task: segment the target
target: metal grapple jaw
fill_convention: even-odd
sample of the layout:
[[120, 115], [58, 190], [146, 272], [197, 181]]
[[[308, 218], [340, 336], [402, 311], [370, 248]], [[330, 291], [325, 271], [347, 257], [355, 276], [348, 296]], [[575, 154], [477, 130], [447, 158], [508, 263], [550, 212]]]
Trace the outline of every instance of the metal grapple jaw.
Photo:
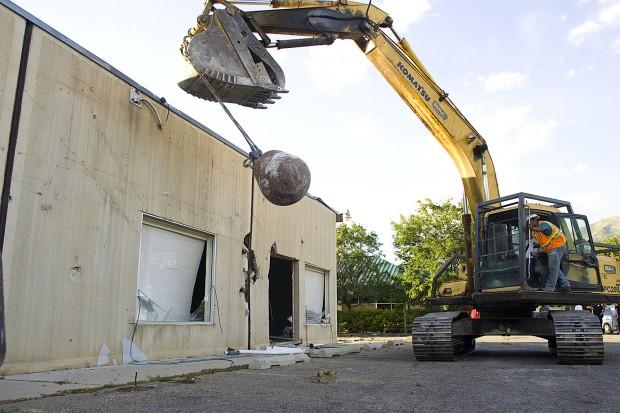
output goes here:
[[207, 85], [205, 79], [224, 102], [234, 103], [254, 108], [266, 108], [265, 104], [270, 104], [280, 98], [279, 93], [286, 93], [284, 72], [267, 51], [263, 43], [255, 37], [239, 9], [232, 7], [221, 9], [215, 9], [200, 22], [198, 28], [192, 30], [185, 40], [181, 50], [191, 65], [189, 76], [177, 84], [186, 92], [203, 99], [216, 102], [217, 99]]

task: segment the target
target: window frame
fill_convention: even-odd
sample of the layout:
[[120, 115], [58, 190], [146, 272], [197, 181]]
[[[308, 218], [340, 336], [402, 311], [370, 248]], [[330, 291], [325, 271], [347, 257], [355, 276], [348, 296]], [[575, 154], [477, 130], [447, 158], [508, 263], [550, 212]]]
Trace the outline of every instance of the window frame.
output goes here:
[[[575, 290], [596, 291], [602, 291], [602, 285], [601, 270], [596, 257], [597, 253], [595, 248], [590, 225], [587, 216], [581, 214], [569, 213], [557, 213], [553, 214], [560, 219], [562, 226], [560, 227], [564, 233], [566, 238], [566, 245], [568, 252], [563, 261], [563, 265], [569, 264], [570, 265], [580, 266], [586, 269], [592, 269], [596, 275], [597, 283], [577, 283], [571, 279], [571, 288]], [[589, 251], [578, 251], [576, 242], [576, 231], [580, 231], [580, 235], [588, 237], [587, 242], [579, 245], [589, 245]], [[570, 266], [569, 268], [562, 268], [563, 272], [569, 277]], [[577, 221], [582, 221], [584, 226], [580, 227]], [[581, 233], [584, 228], [586, 230], [585, 234]]]
[[[482, 232], [479, 240], [481, 253], [478, 257], [478, 284], [483, 291], [490, 291], [505, 288], [512, 288], [521, 284], [520, 262], [521, 256], [519, 249], [515, 251], [513, 242], [516, 235], [521, 240], [521, 232], [518, 222], [518, 210], [510, 209], [485, 216]], [[509, 259], [507, 254], [512, 252], [516, 255]], [[489, 285], [495, 281], [496, 285]], [[519, 243], [515, 246], [519, 247]]]
[[[138, 267], [136, 281], [136, 295], [140, 285], [140, 266], [142, 246], [142, 227], [146, 225], [171, 232], [205, 241], [206, 254], [205, 273], [205, 298], [209, 297], [209, 320], [195, 321], [158, 321], [138, 320], [139, 325], [207, 325], [214, 326], [216, 323], [216, 307], [214, 301], [214, 293], [216, 282], [216, 272], [215, 267], [217, 246], [217, 239], [216, 234], [188, 225], [177, 222], [144, 212], [142, 212], [139, 230]], [[207, 275], [210, 274], [209, 292], [207, 296]], [[139, 317], [138, 310], [139, 306], [136, 306], [136, 321]]]
[[[332, 319], [330, 307], [331, 287], [330, 289], [331, 271], [315, 266], [306, 264], [304, 270], [304, 325], [309, 326], [331, 326], [331, 321]], [[323, 318], [321, 322], [315, 323], [309, 322], [306, 315], [307, 309], [307, 298], [306, 281], [307, 271], [312, 271], [316, 273], [322, 273], [324, 281], [323, 290], [323, 303], [324, 309], [323, 313], [329, 315], [328, 319]]]

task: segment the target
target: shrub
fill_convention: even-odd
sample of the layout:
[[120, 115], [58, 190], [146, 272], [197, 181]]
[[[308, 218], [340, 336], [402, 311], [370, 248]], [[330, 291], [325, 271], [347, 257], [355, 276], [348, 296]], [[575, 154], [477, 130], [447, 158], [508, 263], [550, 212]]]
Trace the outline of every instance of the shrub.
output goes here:
[[[402, 310], [372, 310], [346, 311], [338, 311], [338, 333], [410, 333], [413, 320], [417, 317], [427, 313], [430, 309], [407, 310], [404, 314]], [[406, 331], [403, 327], [406, 321]]]

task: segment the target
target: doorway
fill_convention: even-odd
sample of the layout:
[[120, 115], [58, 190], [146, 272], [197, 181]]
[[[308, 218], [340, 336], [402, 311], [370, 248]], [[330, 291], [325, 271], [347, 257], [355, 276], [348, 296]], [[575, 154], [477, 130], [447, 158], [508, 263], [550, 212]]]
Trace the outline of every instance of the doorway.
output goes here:
[[292, 341], [296, 335], [293, 329], [293, 261], [282, 258], [271, 256], [270, 263], [270, 268], [268, 276], [269, 282], [269, 304], [268, 309], [269, 331], [270, 341]]

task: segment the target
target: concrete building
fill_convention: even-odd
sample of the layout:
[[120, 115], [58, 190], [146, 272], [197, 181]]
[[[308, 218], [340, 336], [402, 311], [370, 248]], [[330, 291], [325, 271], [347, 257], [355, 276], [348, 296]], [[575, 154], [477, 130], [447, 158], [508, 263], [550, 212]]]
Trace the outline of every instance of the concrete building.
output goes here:
[[[223, 352], [227, 347], [243, 348], [269, 344], [270, 336], [292, 338], [306, 342], [330, 342], [336, 339], [336, 273], [335, 230], [337, 214], [319, 199], [307, 197], [291, 207], [277, 207], [267, 202], [258, 191], [252, 195], [251, 170], [242, 166], [247, 153], [172, 107], [163, 128], [158, 127], [156, 115], [163, 116], [169, 109], [159, 98], [7, 0], [0, 0], [0, 157], [3, 174], [1, 228], [5, 314], [6, 356], [0, 375], [95, 365], [101, 350], [109, 348], [111, 362], [135, 358], [141, 350], [149, 359], [208, 355]], [[244, 292], [248, 253], [244, 239], [250, 232], [250, 211], [252, 198], [254, 205], [252, 241], [257, 271], [250, 288], [251, 306], [247, 304]]]

